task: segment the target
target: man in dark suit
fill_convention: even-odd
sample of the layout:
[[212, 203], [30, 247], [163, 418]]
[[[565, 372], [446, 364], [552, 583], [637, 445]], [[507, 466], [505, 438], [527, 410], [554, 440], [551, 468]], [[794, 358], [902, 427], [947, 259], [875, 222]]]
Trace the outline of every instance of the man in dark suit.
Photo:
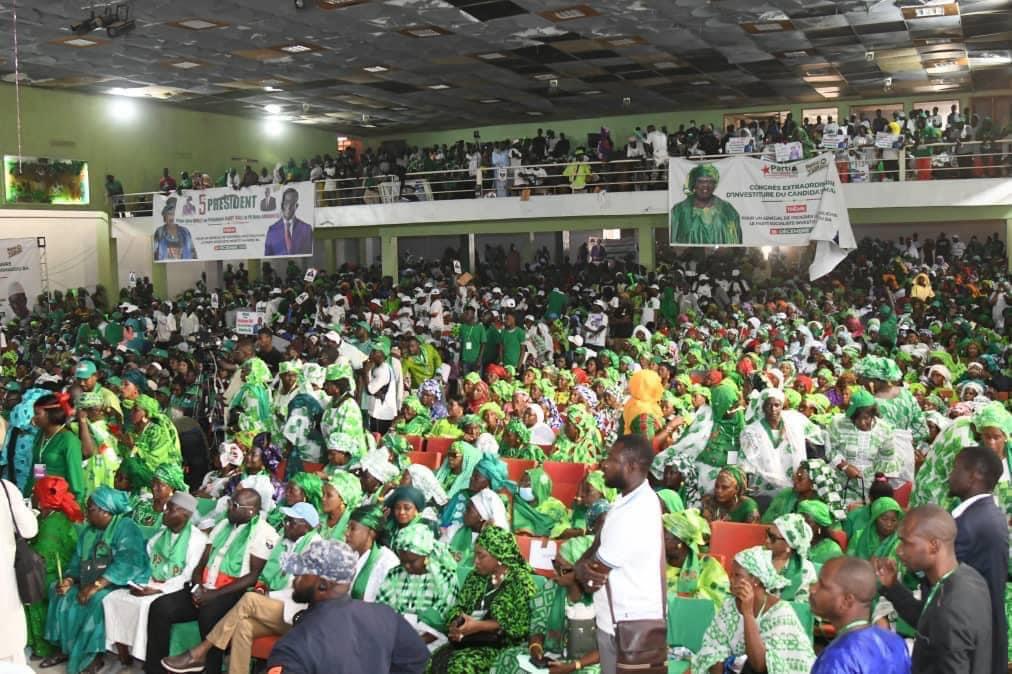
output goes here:
[[957, 560], [977, 570], [987, 583], [991, 598], [992, 646], [992, 672], [1006, 672], [1008, 665], [1008, 626], [1004, 606], [1009, 557], [1009, 527], [1005, 514], [996, 504], [993, 492], [1003, 472], [1002, 460], [990, 449], [978, 446], [963, 449], [956, 458], [949, 480], [949, 494], [961, 498], [961, 503], [952, 512], [958, 531], [955, 543]]
[[992, 634], [991, 621], [980, 617], [990, 608], [990, 597], [987, 585], [978, 572], [968, 565], [959, 563], [955, 554], [956, 524], [950, 513], [935, 505], [924, 505], [910, 511], [900, 526], [897, 553], [901, 562], [913, 572], [924, 572], [927, 583], [921, 586], [922, 599], [918, 599], [901, 583], [897, 582], [897, 565], [890, 558], [874, 558], [874, 564], [882, 589], [881, 594], [892, 603], [899, 615], [908, 623], [916, 626], [917, 633], [913, 650], [911, 674], [987, 674], [992, 672]]
[[295, 217], [298, 201], [298, 191], [294, 188], [287, 188], [283, 194], [281, 205], [281, 218], [269, 227], [266, 236], [264, 257], [312, 254], [313, 246], [313, 233], [311, 225]]
[[264, 198], [260, 202], [260, 210], [264, 212], [273, 212], [276, 208], [276, 199], [271, 193], [271, 187], [266, 187]]

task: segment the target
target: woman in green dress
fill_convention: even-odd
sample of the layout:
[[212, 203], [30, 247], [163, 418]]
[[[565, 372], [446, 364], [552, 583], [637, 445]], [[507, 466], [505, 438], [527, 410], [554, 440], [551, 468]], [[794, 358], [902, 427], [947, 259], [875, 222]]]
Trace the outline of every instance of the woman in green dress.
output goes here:
[[[83, 514], [65, 479], [58, 476], [48, 476], [36, 481], [33, 490], [35, 501], [41, 513], [38, 519], [38, 534], [28, 544], [46, 561], [46, 586], [51, 586], [60, 581], [63, 570], [68, 568], [78, 537], [77, 524], [83, 522]], [[55, 647], [44, 638], [48, 602], [47, 598], [39, 602], [25, 606], [28, 635], [27, 645], [31, 648], [34, 657], [47, 658], [53, 654]]]
[[450, 643], [436, 652], [430, 661], [428, 671], [432, 674], [469, 674], [489, 671], [496, 660], [505, 649], [523, 644], [528, 637], [531, 620], [531, 600], [536, 592], [531, 570], [522, 556], [512, 533], [491, 525], [482, 530], [475, 543], [475, 568], [462, 586], [457, 600], [448, 614]]
[[434, 529], [434, 533], [438, 533], [438, 523], [421, 520], [421, 513], [425, 506], [425, 496], [419, 489], [409, 486], [398, 486], [390, 492], [383, 504], [388, 514], [381, 537], [381, 543], [393, 548], [397, 537], [404, 529], [416, 522], [422, 523]]
[[416, 615], [420, 622], [439, 632], [445, 632], [447, 612], [457, 598], [458, 586], [454, 559], [445, 545], [437, 541], [430, 528], [419, 522], [408, 527], [397, 536], [394, 549], [402, 564], [389, 572], [380, 587], [376, 602], [386, 604], [399, 613]]
[[552, 671], [573, 672], [580, 674], [597, 674], [600, 670], [596, 645], [574, 644], [570, 642], [570, 619], [593, 620], [593, 596], [584, 592], [575, 579], [574, 565], [593, 543], [593, 536], [579, 536], [568, 540], [560, 546], [558, 554], [553, 563], [554, 576], [539, 589], [531, 601], [529, 634], [527, 644], [506, 649], [499, 654], [492, 671], [496, 674], [523, 674], [518, 657], [525, 659], [533, 664], [546, 660], [557, 663]]
[[761, 522], [768, 524], [784, 514], [798, 512], [801, 504], [809, 499], [821, 500], [829, 506], [835, 515], [842, 519], [844, 515], [842, 500], [839, 493], [842, 488], [839, 479], [838, 471], [821, 459], [809, 459], [802, 462], [793, 475], [793, 486], [779, 492], [774, 498], [763, 515]]
[[530, 442], [531, 431], [519, 418], [512, 418], [506, 425], [499, 447], [499, 455], [504, 458], [525, 459], [534, 461], [540, 464], [547, 458], [543, 450]]
[[668, 593], [682, 597], [707, 598], [719, 605], [729, 592], [729, 581], [726, 571], [718, 560], [702, 553], [702, 549], [710, 532], [709, 524], [695, 508], [662, 515], [664, 530], [665, 548], [668, 565], [666, 575]]
[[525, 471], [519, 483], [513, 505], [513, 515], [512, 522], [514, 531], [532, 534], [536, 536], [549, 536], [556, 525], [565, 520], [569, 511], [562, 502], [551, 496], [553, 482], [543, 468], [533, 468]]
[[852, 395], [846, 414], [837, 415], [831, 422], [828, 430], [827, 461], [842, 472], [846, 488], [843, 496], [845, 500], [862, 500], [876, 473], [882, 473], [888, 476], [897, 476], [902, 468], [895, 449], [893, 428], [889, 422], [879, 418], [876, 401], [873, 395], [864, 388], [859, 388]]
[[60, 648], [60, 652], [41, 662], [40, 667], [46, 668], [66, 661], [68, 674], [96, 674], [104, 667], [105, 635], [102, 599], [113, 590], [131, 583], [144, 584], [150, 579], [150, 563], [144, 538], [138, 526], [128, 517], [130, 502], [127, 493], [106, 487], [99, 487], [88, 500], [86, 515], [88, 522], [77, 541], [74, 553], [66, 569], [63, 580], [50, 589], [50, 601], [46, 624], [46, 638]]
[[582, 405], [570, 405], [566, 412], [566, 421], [562, 431], [557, 436], [551, 457], [553, 461], [596, 464], [601, 456], [603, 445], [603, 440], [594, 415]]
[[828, 505], [820, 500], [810, 499], [799, 503], [797, 511], [813, 531], [812, 545], [808, 557], [813, 564], [821, 565], [830, 559], [844, 555], [839, 543], [829, 534], [838, 521], [833, 515]]
[[[83, 459], [80, 441], [76, 435], [66, 428], [71, 413], [69, 396], [61, 393], [42, 396], [35, 402], [33, 423], [39, 430], [33, 450], [33, 463], [45, 465], [45, 475], [62, 477], [67, 480], [71, 491], [79, 503], [83, 503], [86, 487], [86, 482], [82, 466]], [[29, 488], [33, 485], [29, 477]]]
[[336, 472], [323, 481], [321, 505], [321, 521], [319, 529], [322, 537], [328, 540], [343, 540], [348, 524], [351, 512], [358, 507], [362, 499], [362, 492], [360, 480], [352, 474], [345, 472]]
[[782, 600], [807, 602], [810, 586], [817, 581], [817, 573], [814, 566], [808, 557], [812, 539], [812, 531], [801, 515], [796, 513], [790, 513], [777, 518], [769, 527], [765, 546], [772, 554], [774, 567], [787, 580], [787, 584], [776, 593]]
[[99, 486], [113, 486], [116, 472], [121, 462], [118, 452], [118, 443], [109, 428], [106, 413], [105, 400], [102, 394], [96, 391], [82, 393], [77, 402], [77, 432], [81, 443], [84, 460], [83, 470], [85, 475], [87, 497]]
[[700, 489], [705, 492], [714, 486], [718, 475], [723, 467], [727, 466], [730, 452], [738, 452], [740, 445], [740, 437], [744, 427], [744, 413], [740, 398], [740, 389], [731, 379], [725, 379], [711, 390], [712, 429], [707, 438], [705, 448], [697, 455], [697, 472]]
[[497, 526], [504, 529], [509, 529], [510, 525], [503, 498], [490, 489], [482, 489], [470, 497], [465, 510], [462, 524], [451, 536], [448, 544], [452, 555], [457, 560], [457, 578], [461, 586], [472, 570], [474, 562], [474, 544], [481, 531], [487, 526]]
[[432, 425], [429, 411], [415, 395], [405, 398], [401, 408], [399, 418], [394, 421], [393, 428], [395, 432], [404, 435], [423, 436], [427, 434]]
[[131, 517], [140, 527], [147, 540], [159, 531], [162, 523], [162, 517], [169, 501], [176, 491], [188, 491], [182, 468], [177, 464], [162, 464], [155, 471], [150, 484], [150, 494], [132, 498], [132, 510]]
[[441, 525], [447, 527], [461, 520], [466, 502], [470, 495], [468, 491], [473, 473], [483, 455], [481, 451], [472, 444], [463, 440], [459, 440], [452, 443], [444, 460], [436, 472], [436, 477], [445, 490], [448, 501], [441, 520]]
[[154, 472], [160, 465], [167, 464], [183, 465], [178, 433], [172, 421], [161, 412], [159, 404], [155, 399], [145, 395], [139, 395], [134, 401], [124, 400], [123, 407], [128, 410], [131, 423], [131, 431], [127, 434], [121, 433], [118, 437], [119, 444], [125, 454], [121, 467], [135, 490], [143, 488], [150, 484]]
[[615, 489], [607, 487], [604, 482], [603, 471], [595, 470], [588, 473], [580, 484], [577, 493], [567, 517], [555, 525], [551, 534], [551, 538], [564, 539], [586, 534], [588, 533], [587, 515], [590, 508], [593, 504], [601, 500], [612, 501], [615, 497], [616, 493]]
[[748, 486], [746, 476], [740, 469], [734, 466], [728, 466], [719, 471], [715, 481], [713, 493], [703, 496], [701, 514], [708, 521], [726, 521], [744, 523], [758, 523], [760, 518], [758, 504], [751, 498], [745, 494]]
[[899, 544], [898, 534], [899, 526], [903, 517], [903, 509], [893, 498], [883, 497], [875, 500], [870, 507], [870, 523], [856, 534], [848, 544], [847, 549], [847, 554], [869, 560], [873, 557], [888, 557], [892, 556]]
[[676, 244], [704, 245], [742, 245], [742, 232], [739, 215], [734, 206], [714, 194], [715, 189], [719, 181], [719, 172], [713, 164], [706, 163], [695, 166], [689, 173], [685, 190], [686, 197], [671, 210], [670, 219], [671, 243]]
[[810, 639], [791, 605], [774, 594], [786, 585], [787, 581], [774, 567], [770, 551], [757, 546], [738, 553], [735, 557], [731, 578], [731, 594], [722, 604], [704, 634], [701, 648], [691, 661], [691, 671], [697, 674], [722, 674], [727, 659], [750, 655], [752, 671], [763, 671], [769, 674], [809, 674], [815, 659]]
[[233, 430], [264, 432], [273, 432], [273, 416], [271, 410], [271, 393], [268, 387], [273, 377], [267, 365], [262, 359], [254, 357], [243, 362], [241, 374], [243, 385], [228, 403], [230, 415], [233, 411], [238, 415]]

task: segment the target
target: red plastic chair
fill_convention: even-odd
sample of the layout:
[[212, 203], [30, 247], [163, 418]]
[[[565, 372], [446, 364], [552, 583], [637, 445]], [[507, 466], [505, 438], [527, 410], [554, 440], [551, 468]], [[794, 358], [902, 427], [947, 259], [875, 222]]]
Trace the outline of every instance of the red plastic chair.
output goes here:
[[451, 445], [456, 440], [452, 438], [433, 437], [426, 438], [424, 450], [426, 452], [438, 452], [444, 454], [448, 453]]
[[276, 635], [272, 635], [255, 638], [252, 644], [251, 651], [251, 659], [263, 661], [267, 661], [274, 646], [280, 637]]
[[424, 439], [422, 436], [412, 435], [406, 435], [405, 438], [411, 447], [413, 451], [423, 451], [424, 443]]
[[552, 489], [552, 496], [558, 499], [568, 507], [571, 507], [574, 500], [579, 490], [580, 485], [576, 484], [561, 482], [554, 482]]
[[709, 551], [711, 555], [724, 557], [725, 567], [730, 573], [735, 555], [746, 548], [765, 544], [768, 529], [766, 525], [715, 521], [711, 523], [711, 535]]
[[430, 452], [410, 451], [408, 454], [409, 459], [412, 464], [424, 465], [434, 471], [438, 468], [442, 461], [443, 455], [438, 452]]
[[893, 497], [902, 508], [907, 509], [911, 495], [913, 486], [913, 482], [908, 482], [894, 490], [894, 495]]
[[578, 484], [583, 481], [586, 476], [590, 471], [588, 464], [565, 462], [545, 461], [543, 465], [546, 474], [555, 482], [562, 482], [572, 484]]
[[520, 480], [526, 471], [536, 466], [535, 460], [507, 458], [500, 459], [505, 463], [508, 469], [508, 475], [509, 479], [516, 482]]

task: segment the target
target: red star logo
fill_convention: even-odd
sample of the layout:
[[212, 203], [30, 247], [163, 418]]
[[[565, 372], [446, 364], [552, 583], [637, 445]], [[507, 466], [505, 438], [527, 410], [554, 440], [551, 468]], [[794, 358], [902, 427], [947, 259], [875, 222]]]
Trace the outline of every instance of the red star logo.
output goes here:
[[769, 166], [764, 164], [761, 170], [764, 175], [768, 175], [770, 170]]

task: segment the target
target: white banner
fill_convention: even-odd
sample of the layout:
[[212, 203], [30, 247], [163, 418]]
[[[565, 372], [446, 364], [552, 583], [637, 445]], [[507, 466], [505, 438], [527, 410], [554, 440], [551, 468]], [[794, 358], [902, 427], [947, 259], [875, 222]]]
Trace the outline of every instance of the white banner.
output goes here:
[[265, 314], [257, 311], [237, 310], [235, 316], [235, 331], [237, 334], [250, 335], [256, 334], [265, 324]]
[[856, 245], [850, 223], [833, 154], [825, 153], [811, 159], [787, 163], [777, 163], [749, 157], [736, 157], [706, 162], [672, 159], [669, 165], [669, 215], [670, 243], [674, 246], [802, 246], [813, 242], [832, 242], [834, 246], [820, 246], [810, 272], [816, 278], [829, 271]]
[[27, 318], [37, 303], [37, 298], [42, 292], [40, 265], [40, 254], [37, 238], [0, 239], [0, 323], [4, 324], [16, 318], [21, 319]]
[[313, 254], [313, 231], [315, 220], [315, 205], [313, 185], [310, 181], [285, 185], [266, 185], [236, 190], [228, 187], [202, 190], [184, 190], [181, 194], [155, 195], [153, 212], [153, 258], [155, 262], [208, 261], [280, 257], [305, 257]]

